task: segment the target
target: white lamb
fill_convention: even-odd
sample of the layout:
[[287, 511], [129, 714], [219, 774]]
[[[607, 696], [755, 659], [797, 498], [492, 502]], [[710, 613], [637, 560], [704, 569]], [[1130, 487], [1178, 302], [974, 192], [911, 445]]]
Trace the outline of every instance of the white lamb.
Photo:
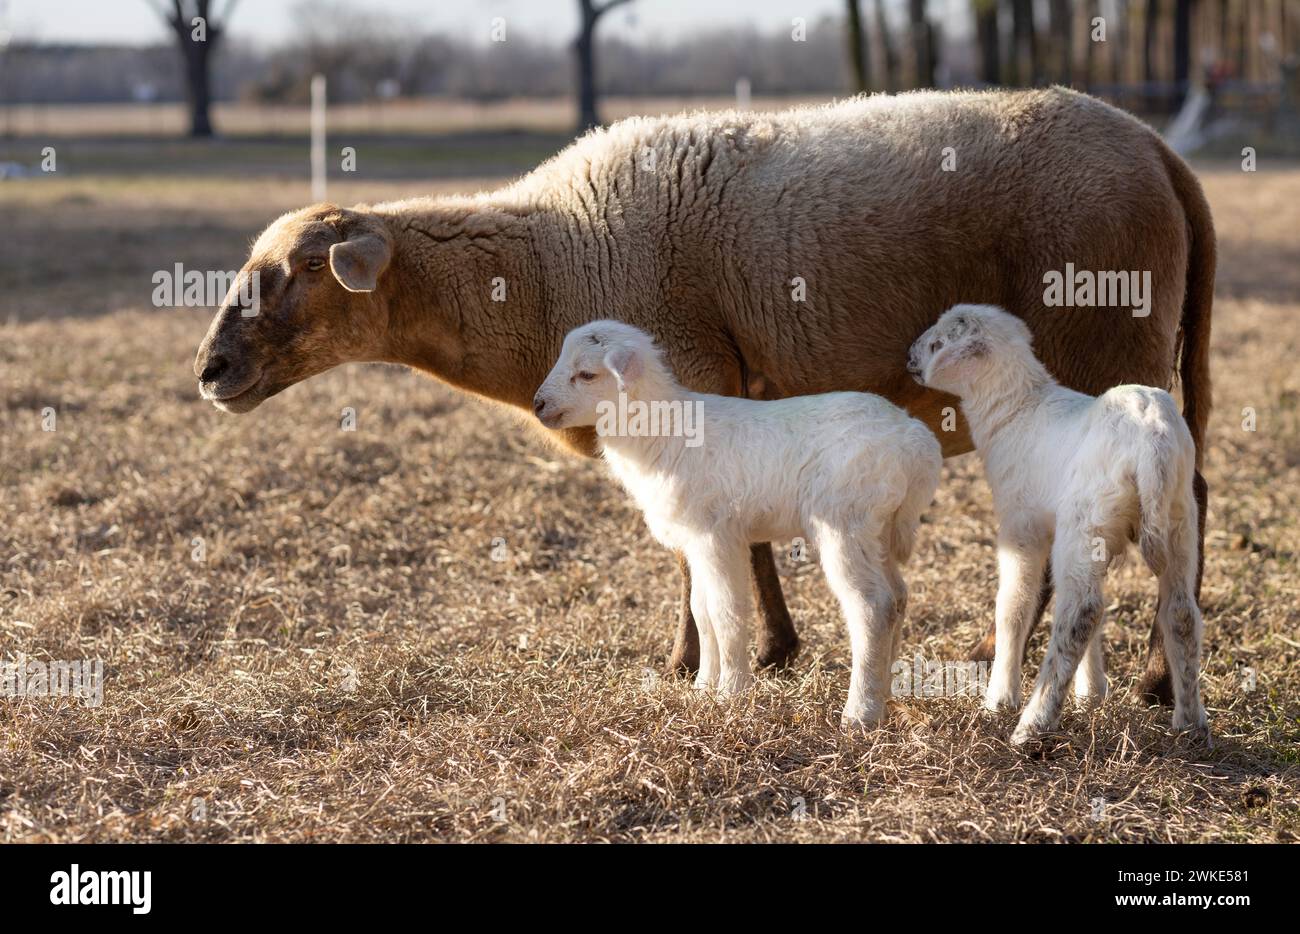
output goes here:
[[985, 704], [991, 709], [1020, 706], [1020, 662], [1049, 554], [1057, 603], [1048, 651], [1033, 692], [1011, 739], [1019, 745], [1059, 725], [1065, 687], [1087, 653], [1075, 681], [1075, 693], [1083, 703], [1099, 703], [1107, 690], [1100, 638], [1105, 605], [1103, 585], [1110, 560], [1121, 558], [1129, 542], [1137, 540], [1143, 558], [1159, 579], [1159, 619], [1175, 691], [1174, 729], [1193, 729], [1209, 738], [1198, 684], [1203, 620], [1194, 596], [1197, 570], [1197, 508], [1192, 488], [1195, 451], [1191, 435], [1168, 392], [1144, 386], [1119, 386], [1095, 398], [1057, 384], [1033, 353], [1029, 328], [1018, 318], [991, 305], [958, 305], [948, 310], [910, 348], [909, 371], [924, 385], [958, 395], [976, 447], [985, 466], [999, 520], [998, 549], [1000, 580], [996, 604], [996, 651]]
[[937, 487], [942, 455], [937, 440], [925, 426], [879, 396], [845, 392], [772, 401], [756, 401], [690, 392], [678, 384], [649, 334], [617, 321], [596, 321], [568, 333], [559, 358], [535, 396], [535, 412], [548, 428], [595, 426], [609, 465], [644, 513], [650, 532], [663, 544], [686, 555], [692, 576], [691, 606], [700, 634], [700, 663], [696, 686], [732, 695], [752, 685], [748, 654], [750, 544], [804, 536], [817, 547], [826, 577], [844, 612], [852, 646], [852, 675], [842, 722], [847, 726], [871, 726], [883, 719], [907, 592], [898, 567], [911, 553], [916, 528]]

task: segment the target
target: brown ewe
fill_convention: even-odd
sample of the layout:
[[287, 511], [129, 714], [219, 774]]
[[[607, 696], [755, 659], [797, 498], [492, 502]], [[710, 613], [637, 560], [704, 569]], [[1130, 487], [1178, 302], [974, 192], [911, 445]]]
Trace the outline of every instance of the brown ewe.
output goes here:
[[[949, 306], [961, 302], [1000, 304], [1027, 321], [1045, 366], [1065, 385], [1092, 395], [1124, 382], [1164, 387], [1180, 372], [1186, 417], [1200, 456], [1210, 401], [1208, 349], [1216, 245], [1208, 207], [1192, 172], [1147, 126], [1088, 96], [1055, 89], [1009, 93], [926, 93], [868, 98], [771, 114], [725, 113], [628, 120], [588, 135], [513, 185], [473, 197], [418, 199], [351, 209], [319, 204], [278, 218], [257, 240], [244, 270], [261, 276], [260, 313], [245, 318], [237, 304], [220, 309], [194, 363], [204, 396], [228, 411], [245, 412], [298, 381], [350, 360], [408, 364], [465, 390], [527, 410], [570, 329], [611, 315], [652, 333], [684, 385], [696, 391], [741, 395], [760, 380], [768, 397], [852, 390], [882, 394], [931, 425], [948, 456], [971, 450], [965, 425], [944, 416], [955, 399], [917, 386], [906, 371], [909, 345]], [[1068, 267], [1090, 273], [1149, 272], [1147, 307], [1055, 307], [1044, 285]], [[780, 665], [799, 647], [782, 596], [769, 545], [751, 555], [764, 621], [759, 662]], [[673, 666], [693, 668], [698, 654], [685, 575]], [[1142, 691], [1169, 697], [1165, 658], [1154, 629]], [[593, 453], [593, 435], [569, 431], [563, 439], [575, 452]], [[1198, 472], [1196, 490], [1203, 518], [1207, 489]], [[978, 650], [991, 658], [992, 634]]]

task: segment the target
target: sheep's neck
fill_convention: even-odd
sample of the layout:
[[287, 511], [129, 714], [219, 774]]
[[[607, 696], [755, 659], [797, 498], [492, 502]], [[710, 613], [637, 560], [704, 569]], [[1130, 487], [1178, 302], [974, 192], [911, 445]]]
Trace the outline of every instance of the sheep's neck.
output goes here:
[[537, 338], [552, 330], [542, 324], [538, 284], [540, 278], [524, 219], [500, 212], [491, 212], [489, 225], [478, 212], [474, 232], [466, 232], [457, 221], [467, 210], [453, 203], [443, 208], [437, 201], [391, 215], [395, 242], [392, 264], [381, 280], [381, 290], [388, 309], [388, 359], [425, 372], [466, 391], [530, 410], [533, 394], [549, 366], [552, 349]]
[[1036, 358], [1016, 357], [997, 361], [988, 367], [961, 396], [962, 409], [970, 426], [972, 439], [979, 451], [983, 454], [988, 447], [1017, 429], [1017, 425], [1034, 407], [1051, 381], [1050, 375]]
[[[674, 430], [664, 434], [634, 434], [622, 431], [623, 425], [615, 425], [615, 431], [598, 433], [601, 445], [605, 450], [632, 461], [643, 467], [650, 467], [675, 461], [685, 447], [687, 440], [680, 424]], [[666, 374], [649, 373], [641, 378], [633, 391], [626, 393], [627, 410], [632, 411], [635, 404], [649, 406], [655, 403], [679, 403], [679, 417], [685, 418], [685, 410], [701, 398], [699, 394], [690, 392], [678, 385]], [[619, 406], [618, 400], [610, 400], [612, 405]]]

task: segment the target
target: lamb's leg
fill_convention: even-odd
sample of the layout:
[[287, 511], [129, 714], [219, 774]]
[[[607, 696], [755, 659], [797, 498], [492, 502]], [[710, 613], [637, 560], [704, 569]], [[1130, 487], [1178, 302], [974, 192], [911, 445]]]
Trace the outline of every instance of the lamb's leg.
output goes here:
[[[1146, 669], [1136, 686], [1135, 692], [1140, 699], [1148, 703], [1168, 705], [1174, 703], [1174, 691], [1161, 634], [1160, 619], [1164, 605], [1158, 604], [1149, 639]], [[1200, 471], [1195, 471], [1193, 475], [1193, 491], [1197, 509], [1197, 554], [1196, 561], [1195, 598], [1199, 605], [1204, 566], [1204, 545], [1206, 514], [1208, 503], [1208, 486]]]
[[[1039, 595], [1036, 608], [1029, 624], [1023, 646], [1023, 652], [1027, 653], [1029, 637], [1041, 621], [1053, 596], [1053, 590], [1050, 559], [1044, 569], [1041, 579]], [[974, 645], [968, 654], [971, 661], [991, 662], [995, 660], [997, 626], [995, 620], [990, 626], [984, 637]], [[1021, 663], [1023, 664], [1024, 658], [1023, 653]]]
[[[834, 530], [826, 530], [817, 538], [821, 561], [829, 585], [841, 604], [851, 642], [852, 668], [848, 696], [841, 722], [844, 727], [873, 727], [885, 718], [890, 685], [890, 668], [901, 623], [902, 609], [895, 595], [895, 583], [884, 566], [885, 552], [875, 536], [849, 538]], [[902, 577], [895, 575], [899, 584]]]
[[757, 661], [760, 667], [784, 668], [793, 662], [800, 649], [800, 644], [784, 599], [771, 543], [751, 545], [750, 552], [754, 594], [761, 612], [761, 622], [757, 643]]
[[[691, 597], [693, 606], [705, 610], [712, 637], [716, 642], [718, 665], [716, 688], [722, 694], [739, 694], [752, 686], [753, 676], [750, 670], [748, 621], [752, 608], [748, 579], [747, 550], [744, 545], [727, 542], [712, 542], [693, 552], [691, 558], [693, 585], [699, 595]], [[712, 648], [702, 645], [702, 674]]]
[[1057, 606], [1048, 650], [1030, 699], [1011, 738], [1013, 744], [1020, 745], [1059, 725], [1066, 689], [1078, 666], [1082, 656], [1101, 625], [1105, 605], [1102, 585], [1107, 567], [1106, 561], [1093, 561], [1088, 545], [1096, 533], [1075, 527], [1059, 529], [1052, 553]]
[[718, 684], [720, 664], [718, 642], [712, 624], [705, 587], [697, 586], [691, 591], [690, 606], [698, 632], [699, 666], [694, 685], [696, 689], [705, 690], [713, 688]]
[[1197, 545], [1188, 514], [1193, 505], [1189, 496], [1186, 503], [1174, 505], [1169, 538], [1169, 559], [1160, 578], [1160, 610], [1157, 620], [1164, 638], [1164, 649], [1173, 678], [1174, 709], [1173, 726], [1175, 730], [1196, 730], [1208, 735], [1207, 716], [1201, 700], [1199, 681], [1203, 620], [1193, 592], [1199, 572], [1192, 549]]
[[678, 563], [681, 580], [679, 599], [679, 613], [674, 645], [666, 667], [669, 675], [689, 675], [698, 671], [700, 660], [700, 646], [698, 629], [692, 609], [692, 592], [690, 567], [685, 555], [678, 553]]
[[1086, 708], [1096, 707], [1104, 701], [1108, 690], [1108, 683], [1105, 671], [1104, 653], [1102, 643], [1103, 627], [1099, 625], [1097, 631], [1090, 642], [1074, 678], [1074, 692], [1077, 703]]
[[1021, 665], [1029, 633], [1041, 612], [1042, 577], [1048, 561], [1049, 542], [1043, 535], [1016, 529], [1005, 522], [998, 541], [999, 585], [996, 599], [995, 618], [996, 645], [984, 707], [993, 710], [1003, 708], [1018, 709], [1021, 701]]

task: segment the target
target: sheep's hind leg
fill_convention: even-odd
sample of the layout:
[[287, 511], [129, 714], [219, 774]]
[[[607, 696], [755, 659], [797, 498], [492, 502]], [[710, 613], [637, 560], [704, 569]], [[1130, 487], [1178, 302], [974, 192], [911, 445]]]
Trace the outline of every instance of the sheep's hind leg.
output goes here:
[[700, 663], [700, 647], [699, 632], [692, 606], [692, 591], [690, 567], [685, 555], [677, 553], [681, 584], [679, 596], [679, 613], [674, 645], [666, 666], [667, 674], [688, 676], [697, 673]]
[[[748, 563], [745, 545], [716, 541], [691, 554], [693, 594], [692, 606], [705, 611], [711, 636], [715, 640], [718, 665], [716, 688], [721, 694], [737, 694], [746, 690], [754, 683], [749, 662], [748, 621], [752, 608], [748, 579]], [[712, 648], [702, 646], [702, 669]]]
[[884, 550], [874, 537], [850, 538], [835, 530], [825, 530], [817, 537], [822, 565], [829, 585], [841, 604], [851, 644], [852, 666], [848, 696], [841, 722], [844, 727], [872, 728], [885, 718], [890, 684], [890, 669], [901, 626], [902, 606], [896, 596], [895, 583], [901, 583], [901, 576], [889, 574], [884, 565]]
[[1005, 524], [999, 535], [998, 548], [999, 581], [995, 609], [996, 648], [984, 704], [987, 709], [995, 711], [1002, 708], [1019, 709], [1021, 701], [1021, 667], [1028, 635], [1041, 612], [1042, 577], [1048, 561], [1048, 537], [1023, 529], [1014, 529]]
[[1093, 561], [1088, 545], [1095, 535], [1076, 527], [1059, 529], [1052, 553], [1057, 605], [1049, 646], [1032, 694], [1011, 737], [1012, 744], [1021, 745], [1058, 726], [1066, 689], [1091, 641], [1101, 625], [1105, 605], [1102, 586], [1107, 566], [1105, 561]]
[[1193, 505], [1189, 496], [1185, 504], [1175, 504], [1169, 539], [1169, 559], [1160, 577], [1160, 597], [1157, 621], [1163, 636], [1164, 648], [1172, 678], [1174, 701], [1173, 729], [1198, 731], [1208, 740], [1208, 720], [1201, 698], [1199, 681], [1203, 620], [1193, 592], [1199, 572], [1193, 550], [1198, 544], [1188, 514]]
[[785, 603], [771, 543], [751, 545], [750, 554], [754, 595], [760, 610], [760, 626], [757, 642], [757, 662], [760, 667], [785, 668], [793, 662], [800, 650], [800, 643]]
[[1074, 678], [1074, 694], [1077, 702], [1081, 707], [1090, 708], [1098, 706], [1104, 701], [1108, 691], [1108, 683], [1105, 671], [1104, 653], [1102, 645], [1103, 626], [1099, 625], [1095, 634], [1089, 644]]

